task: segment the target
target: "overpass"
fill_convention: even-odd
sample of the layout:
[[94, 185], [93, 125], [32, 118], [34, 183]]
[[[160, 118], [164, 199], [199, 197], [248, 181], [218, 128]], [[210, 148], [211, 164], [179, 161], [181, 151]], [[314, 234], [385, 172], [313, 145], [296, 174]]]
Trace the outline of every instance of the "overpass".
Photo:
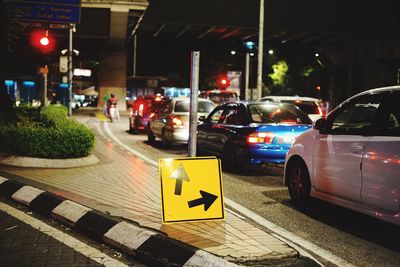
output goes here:
[[[258, 1], [230, 0], [206, 0], [198, 1], [176, 0], [82, 0], [81, 21], [74, 36], [74, 45], [81, 51], [80, 58], [97, 62], [97, 89], [100, 93], [99, 99], [101, 103], [103, 95], [115, 91], [121, 100], [126, 94], [126, 78], [135, 74], [133, 65], [135, 35], [150, 42], [158, 40], [157, 46], [164, 40], [171, 42], [209, 42], [216, 44], [228, 41], [239, 43], [248, 40], [258, 41]], [[295, 1], [291, 0], [265, 0], [265, 28], [264, 37], [265, 43], [278, 45], [294, 43], [304, 45], [327, 55], [333, 67], [328, 85], [330, 94], [341, 91], [344, 97], [366, 88], [396, 83], [400, 59], [399, 16], [396, 12], [400, 4], [395, 0], [367, 1], [360, 6], [359, 1], [339, 0], [324, 1], [312, 0]], [[66, 31], [59, 31], [60, 38], [65, 38]], [[143, 53], [142, 58], [150, 56]], [[61, 50], [66, 47], [57, 47]]]

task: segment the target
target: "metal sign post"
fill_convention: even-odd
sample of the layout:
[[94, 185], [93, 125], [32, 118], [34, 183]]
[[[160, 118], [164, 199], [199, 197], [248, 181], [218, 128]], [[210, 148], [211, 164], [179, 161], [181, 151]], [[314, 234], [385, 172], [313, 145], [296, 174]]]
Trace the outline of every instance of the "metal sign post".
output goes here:
[[200, 51], [191, 51], [191, 80], [190, 103], [190, 111], [189, 130], [189, 134], [188, 157], [196, 157], [197, 133], [197, 120], [198, 98], [199, 76], [199, 71]]
[[68, 108], [68, 116], [71, 117], [72, 115], [72, 95], [73, 75], [73, 66], [72, 62], [73, 48], [73, 30], [75, 25], [71, 24], [70, 26], [69, 33], [69, 38], [68, 57], [68, 80], [69, 88], [68, 93], [69, 91], [69, 98], [68, 96], [69, 101]]

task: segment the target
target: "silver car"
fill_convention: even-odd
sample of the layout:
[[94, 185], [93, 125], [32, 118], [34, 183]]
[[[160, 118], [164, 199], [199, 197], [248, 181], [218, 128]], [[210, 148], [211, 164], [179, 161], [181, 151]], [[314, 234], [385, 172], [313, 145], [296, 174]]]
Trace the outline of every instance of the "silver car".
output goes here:
[[[157, 138], [161, 139], [164, 146], [168, 146], [174, 143], [177, 144], [187, 144], [189, 137], [189, 122], [190, 100], [189, 98], [173, 98], [165, 101], [151, 117], [147, 128], [148, 140], [149, 143], [153, 143]], [[215, 105], [212, 101], [206, 99], [198, 98], [198, 117], [202, 116], [206, 116], [214, 109]]]

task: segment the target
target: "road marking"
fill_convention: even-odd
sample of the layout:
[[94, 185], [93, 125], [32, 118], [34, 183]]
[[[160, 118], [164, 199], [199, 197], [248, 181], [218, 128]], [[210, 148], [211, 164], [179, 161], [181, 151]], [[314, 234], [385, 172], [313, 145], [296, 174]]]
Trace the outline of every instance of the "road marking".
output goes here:
[[[256, 222], [262, 226], [274, 232], [281, 237], [280, 239], [290, 245], [292, 245], [303, 255], [309, 257], [318, 262], [312, 255], [300, 248], [301, 247], [313, 252], [316, 255], [338, 266], [345, 267], [355, 267], [355, 266], [341, 258], [318, 246], [308, 241], [303, 239], [288, 231], [276, 225], [255, 213], [243, 206], [224, 196], [225, 203], [237, 211], [241, 214], [252, 220]], [[158, 162], [149, 158], [141, 153], [127, 146], [120, 141], [111, 131], [108, 126], [107, 122], [104, 123], [106, 131], [109, 135], [115, 142], [143, 160], [158, 168]], [[231, 211], [230, 209], [226, 208], [226, 210]]]
[[[295, 247], [297, 250], [299, 246], [313, 252], [313, 253], [326, 260], [338, 266], [345, 267], [355, 267], [352, 264], [322, 248], [308, 241], [303, 239], [292, 233], [276, 225], [243, 206], [225, 197], [225, 203], [230, 206], [236, 210], [240, 213], [253, 220], [262, 226], [266, 228], [271, 230], [282, 238], [279, 238], [290, 245], [292, 244], [299, 245]], [[276, 235], [273, 236], [277, 237]]]
[[106, 122], [103, 124], [107, 133], [111, 138], [113, 140], [119, 145], [129, 151], [143, 160], [157, 167], [158, 167], [158, 162], [154, 160], [153, 160], [139, 152], [127, 146], [123, 143], [113, 134], [109, 128], [108, 122]]
[[69, 247], [70, 247], [90, 259], [97, 262], [102, 265], [111, 267], [118, 266], [129, 266], [103, 253], [97, 249], [90, 246], [83, 242], [53, 227], [10, 206], [4, 203], [0, 203], [0, 209], [15, 218], [29, 225], [35, 229], [59, 241]]

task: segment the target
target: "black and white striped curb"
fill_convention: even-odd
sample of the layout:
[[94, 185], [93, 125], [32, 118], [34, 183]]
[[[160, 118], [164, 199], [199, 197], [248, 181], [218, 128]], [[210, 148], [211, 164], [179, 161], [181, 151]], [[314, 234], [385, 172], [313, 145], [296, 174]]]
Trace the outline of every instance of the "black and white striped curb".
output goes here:
[[99, 242], [102, 242], [113, 247], [121, 250], [128, 254], [132, 255], [140, 261], [150, 266], [210, 266], [214, 267], [227, 266], [238, 266], [236, 264], [177, 240], [168, 237], [158, 232], [143, 228], [128, 222], [105, 215], [97, 211], [74, 202], [59, 196], [19, 182], [5, 178], [0, 175], [0, 196], [28, 206], [34, 211], [46, 217], [52, 218]]

